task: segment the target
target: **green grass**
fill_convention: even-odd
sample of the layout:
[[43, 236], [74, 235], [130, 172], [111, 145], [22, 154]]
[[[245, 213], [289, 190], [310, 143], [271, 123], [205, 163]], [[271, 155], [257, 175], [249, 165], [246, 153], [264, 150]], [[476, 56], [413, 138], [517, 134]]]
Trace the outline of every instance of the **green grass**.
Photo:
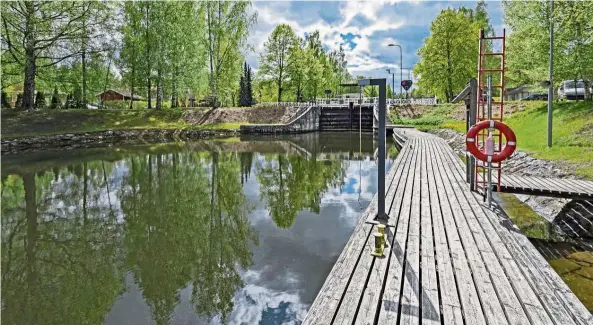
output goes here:
[[111, 130], [154, 129], [184, 129], [188, 128], [205, 129], [238, 129], [241, 123], [220, 123], [204, 125], [193, 125], [188, 123], [182, 118], [183, 110], [179, 109], [155, 110], [98, 110], [75, 109], [71, 110], [48, 110], [29, 112], [6, 110], [2, 110], [1, 121], [2, 126], [1, 133], [3, 137], [18, 137], [67, 133], [75, 133]]
[[550, 160], [562, 160], [577, 163], [590, 164], [577, 170], [577, 174], [593, 178], [593, 102], [588, 101], [584, 102], [571, 102], [553, 103], [553, 126], [552, 147], [547, 149], [547, 105], [543, 104], [538, 107], [519, 112], [506, 119], [505, 122], [513, 129], [517, 136], [517, 142], [519, 149], [530, 153], [535, 157]]
[[452, 104], [439, 104], [437, 105], [430, 106], [431, 110], [417, 118], [409, 118], [397, 116], [395, 109], [391, 116], [391, 120], [394, 124], [415, 126], [418, 129], [422, 131], [427, 131], [432, 129], [449, 128], [461, 132], [465, 132], [465, 121], [456, 120], [452, 118], [456, 105]]
[[[547, 104], [543, 102], [510, 102], [505, 105], [524, 105], [523, 110], [516, 112], [509, 117], [505, 117], [504, 122], [513, 129], [517, 137], [518, 148], [537, 158], [548, 160], [563, 161], [570, 163], [576, 163], [581, 165], [575, 167], [575, 174], [593, 179], [593, 101], [581, 101], [579, 102], [559, 102], [553, 104], [553, 143], [552, 148], [547, 148]], [[393, 123], [405, 125], [411, 125], [422, 131], [445, 128], [454, 130], [460, 133], [465, 133], [465, 121], [453, 119], [454, 106], [450, 104], [434, 105], [432, 110], [417, 118], [401, 118], [392, 114], [391, 118]]]

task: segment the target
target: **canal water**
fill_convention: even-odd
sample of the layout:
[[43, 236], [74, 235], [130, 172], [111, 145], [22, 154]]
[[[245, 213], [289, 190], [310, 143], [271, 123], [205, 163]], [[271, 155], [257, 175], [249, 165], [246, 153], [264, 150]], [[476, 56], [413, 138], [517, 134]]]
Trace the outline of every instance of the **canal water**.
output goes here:
[[[2, 157], [2, 324], [299, 324], [377, 189], [377, 164], [374, 158], [376, 147], [372, 135], [314, 133], [287, 137], [239, 139], [45, 152]], [[387, 169], [398, 152], [391, 149]]]

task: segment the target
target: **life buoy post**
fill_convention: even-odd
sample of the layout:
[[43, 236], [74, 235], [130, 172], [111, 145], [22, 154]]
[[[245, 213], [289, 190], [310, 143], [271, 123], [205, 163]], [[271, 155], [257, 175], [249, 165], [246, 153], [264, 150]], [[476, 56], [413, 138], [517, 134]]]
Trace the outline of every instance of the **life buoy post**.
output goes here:
[[[466, 136], [466, 148], [475, 158], [484, 162], [492, 163], [493, 162], [500, 162], [510, 157], [516, 148], [516, 137], [513, 131], [505, 124], [501, 122], [492, 120], [486, 120], [473, 125], [468, 132]], [[476, 143], [476, 138], [479, 132], [488, 128], [493, 128], [499, 130], [504, 136], [507, 142], [502, 151], [496, 154], [493, 153], [493, 142], [491, 148], [487, 145], [483, 152], [479, 149]]]

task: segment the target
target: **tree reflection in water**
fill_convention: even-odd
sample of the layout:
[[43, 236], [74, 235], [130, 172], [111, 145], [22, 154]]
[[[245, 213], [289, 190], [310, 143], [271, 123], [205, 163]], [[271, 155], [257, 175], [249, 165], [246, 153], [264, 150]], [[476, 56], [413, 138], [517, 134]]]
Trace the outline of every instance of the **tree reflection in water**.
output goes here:
[[252, 264], [252, 246], [259, 245], [258, 236], [248, 218], [254, 207], [248, 200], [243, 190], [253, 170], [260, 185], [260, 193], [277, 227], [290, 228], [300, 210], [308, 209], [319, 214], [322, 195], [330, 188], [342, 185], [346, 173], [341, 160], [318, 160], [316, 154], [309, 158], [283, 155], [263, 156], [248, 152], [200, 152], [176, 150], [172, 152], [134, 154], [118, 158], [113, 162], [98, 160], [42, 167], [20, 168], [20, 173], [2, 176], [2, 318], [4, 324], [92, 324], [101, 323], [118, 298], [126, 291], [126, 274], [130, 274], [138, 285], [156, 323], [167, 324], [181, 299], [180, 292], [187, 287], [191, 290], [190, 301], [198, 315], [210, 318], [218, 316], [224, 324], [233, 310], [235, 293], [245, 286], [240, 273]]

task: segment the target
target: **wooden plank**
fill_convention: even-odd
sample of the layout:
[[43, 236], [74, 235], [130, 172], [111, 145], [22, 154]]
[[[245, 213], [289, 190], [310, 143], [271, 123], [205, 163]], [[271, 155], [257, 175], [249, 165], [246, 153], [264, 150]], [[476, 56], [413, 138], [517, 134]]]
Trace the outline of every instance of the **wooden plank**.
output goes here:
[[[389, 253], [391, 255], [389, 264], [387, 277], [379, 313], [379, 324], [389, 324], [396, 321], [400, 312], [400, 301], [402, 290], [402, 281], [404, 281], [404, 259], [408, 230], [409, 218], [411, 206], [413, 183], [413, 178], [414, 169], [410, 168], [407, 176], [407, 180], [401, 207], [400, 217], [395, 232], [395, 237]], [[414, 159], [411, 163], [409, 167], [417, 165], [419, 159], [418, 148], [413, 138], [408, 143], [414, 151]]]
[[[451, 226], [455, 225], [459, 234], [464, 251], [465, 252], [480, 299], [485, 317], [489, 323], [504, 324], [508, 324], [509, 312], [515, 312], [504, 306], [504, 302], [499, 298], [495, 289], [496, 279], [489, 273], [481, 252], [479, 251], [470, 229], [466, 222], [464, 212], [461, 207], [467, 208], [452, 187], [448, 179], [448, 173], [452, 172], [448, 167], [447, 163], [443, 162], [441, 157], [436, 155], [435, 159], [438, 169], [443, 176], [444, 189], [450, 199], [450, 205], [453, 217], [453, 222]], [[443, 141], [440, 145], [448, 145]], [[502, 274], [496, 274], [495, 276], [505, 276]], [[485, 251], [487, 256], [491, 252]], [[507, 298], [511, 295], [505, 295]], [[509, 316], [514, 316], [514, 313]]]
[[[451, 150], [444, 142], [441, 146], [435, 144], [434, 151], [443, 160], [443, 164], [452, 168], [447, 175], [453, 189], [458, 195], [459, 202], [464, 212], [467, 224], [476, 243], [476, 245], [492, 279], [498, 296], [503, 305], [510, 324], [530, 324], [532, 319], [538, 319], [537, 324], [551, 324], [551, 319], [540, 319], [538, 314], [543, 310], [535, 308], [532, 316], [528, 318], [526, 309], [524, 303], [517, 293], [517, 289], [509, 280], [508, 269], [504, 268], [503, 264], [510, 265], [506, 259], [510, 257], [507, 250], [493, 230], [484, 229], [477, 219], [486, 218], [480, 205], [462, 183], [466, 183], [461, 178], [460, 171], [455, 167], [461, 167], [461, 165], [454, 162], [451, 156], [446, 157], [448, 153], [442, 152]], [[532, 298], [535, 296], [529, 287], [522, 286], [519, 291], [527, 291], [532, 293]]]
[[[519, 266], [517, 269], [523, 274], [524, 278], [531, 286], [542, 303], [543, 308], [546, 309], [550, 317], [554, 319], [556, 324], [573, 324], [574, 322], [568, 316], [567, 312], [563, 307], [561, 302], [556, 297], [559, 290], [546, 286], [547, 276], [556, 277], [552, 286], [557, 285], [567, 287], [566, 285], [541, 256], [525, 236], [515, 231], [509, 230], [502, 226], [496, 215], [491, 211], [484, 208], [490, 225], [494, 227], [507, 247], [512, 250], [512, 255]], [[562, 293], [565, 299], [569, 300], [568, 305], [575, 311], [577, 311], [578, 316], [573, 317], [581, 320], [583, 325], [593, 321], [593, 316], [590, 315], [573, 293], [569, 290]], [[458, 182], [462, 182], [462, 168], [457, 167]], [[539, 261], [538, 265], [534, 267], [528, 264], [534, 261]], [[478, 203], [480, 197], [474, 193], [472, 193]], [[538, 274], [541, 271], [547, 275]], [[516, 238], [509, 238], [509, 235]], [[528, 253], [526, 257], [524, 253]]]
[[403, 283], [403, 290], [401, 298], [400, 311], [400, 324], [405, 325], [419, 324], [422, 294], [419, 284], [421, 275], [420, 270], [420, 214], [421, 188], [420, 179], [423, 171], [421, 162], [423, 146], [421, 139], [415, 139], [414, 145], [418, 151], [418, 159], [414, 166], [414, 181], [412, 189], [412, 197], [408, 229], [408, 237], [405, 249], [405, 265]]
[[[370, 253], [374, 247], [374, 238], [371, 232], [365, 245], [359, 261], [355, 267], [351, 277], [354, 281], [350, 281], [346, 290], [339, 305], [332, 324], [352, 324], [358, 310], [358, 307], [362, 299], [362, 294], [365, 288], [375, 261], [374, 257]], [[391, 197], [387, 197], [386, 206], [390, 206], [393, 200], [393, 196]], [[400, 159], [402, 168], [409, 168], [407, 164]], [[393, 173], [390, 173], [389, 179], [393, 180], [394, 176]], [[394, 182], [390, 182], [391, 185], [389, 191]], [[373, 213], [377, 213], [375, 209]]]
[[460, 300], [458, 293], [457, 282], [454, 275], [453, 270], [452, 258], [444, 228], [441, 210], [441, 204], [439, 199], [435, 173], [433, 169], [433, 159], [426, 159], [428, 178], [429, 196], [434, 237], [435, 252], [438, 272], [439, 284], [439, 289], [441, 296], [442, 311], [444, 324], [448, 324], [459, 325], [463, 324], [463, 319]]
[[421, 192], [420, 221], [420, 238], [421, 254], [420, 258], [421, 270], [420, 284], [421, 288], [421, 314], [422, 324], [441, 324], [440, 313], [439, 309], [440, 303], [435, 254], [434, 241], [429, 184], [429, 180], [430, 176], [427, 163], [428, 157], [428, 152], [427, 140], [421, 139], [422, 149], [422, 171], [420, 179]]
[[[390, 248], [393, 243], [395, 230], [391, 227], [387, 227], [386, 232], [388, 236], [389, 247], [386, 248], [386, 257], [382, 258], [375, 257], [375, 259], [368, 283], [363, 294], [362, 300], [358, 308], [358, 312], [356, 315], [355, 324], [367, 324], [375, 319], [380, 303], [381, 293], [383, 289], [387, 268], [390, 261], [391, 254], [389, 254]], [[387, 211], [390, 218], [396, 225], [399, 220], [401, 203], [407, 180], [407, 175], [411, 165], [412, 154], [408, 154], [400, 169], [394, 176], [394, 181], [398, 184], [393, 184], [387, 194], [387, 200], [393, 203], [386, 206]], [[411, 153], [411, 150], [407, 150], [406, 153]], [[406, 176], [402, 178], [402, 174]]]
[[443, 178], [439, 167], [440, 161], [433, 155], [431, 157], [437, 189], [437, 193], [441, 209], [443, 229], [449, 246], [454, 267], [453, 274], [457, 284], [464, 318], [466, 323], [470, 321], [474, 324], [486, 324], [486, 320], [482, 306], [482, 301], [478, 294], [474, 278], [472, 276], [468, 261], [459, 236], [452, 214], [453, 213], [449, 196], [446, 192], [444, 186]]

